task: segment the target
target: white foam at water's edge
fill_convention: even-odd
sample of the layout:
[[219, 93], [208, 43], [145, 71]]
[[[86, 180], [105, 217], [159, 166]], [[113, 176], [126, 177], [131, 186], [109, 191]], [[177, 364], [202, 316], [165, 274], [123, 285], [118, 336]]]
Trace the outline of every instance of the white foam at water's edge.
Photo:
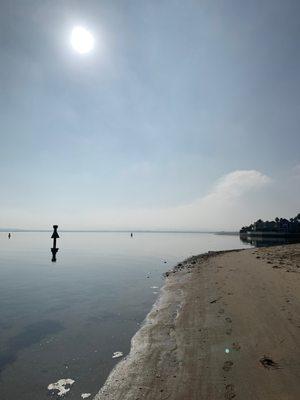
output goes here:
[[57, 395], [59, 396], [63, 396], [70, 391], [70, 388], [66, 388], [66, 386], [70, 386], [74, 384], [75, 381], [73, 379], [67, 378], [69, 379], [61, 379], [54, 383], [49, 384], [47, 388], [49, 389], [47, 390], [56, 390], [58, 391]]
[[123, 356], [123, 353], [119, 351], [115, 352], [114, 352], [112, 356], [112, 358], [118, 358]]
[[[142, 357], [146, 354], [150, 342], [146, 339], [150, 329], [155, 325], [163, 318], [164, 322], [164, 325], [168, 325], [177, 319], [183, 300], [183, 292], [182, 290], [174, 292], [169, 289], [166, 283], [161, 290], [160, 294], [147, 315], [140, 329], [136, 333], [131, 340], [131, 347], [130, 352], [124, 359], [120, 361], [110, 373], [106, 381], [94, 398], [94, 400], [101, 400], [107, 397], [112, 386], [114, 388], [115, 382], [119, 380], [121, 376], [125, 377], [128, 371], [128, 365], [130, 369], [135, 363], [137, 359]], [[174, 348], [173, 339], [168, 336], [164, 342], [165, 346], [164, 351], [168, 346]], [[161, 314], [165, 312], [168, 308], [167, 314], [162, 317]]]
[[83, 399], [87, 398], [91, 396], [91, 393], [82, 393], [81, 396]]

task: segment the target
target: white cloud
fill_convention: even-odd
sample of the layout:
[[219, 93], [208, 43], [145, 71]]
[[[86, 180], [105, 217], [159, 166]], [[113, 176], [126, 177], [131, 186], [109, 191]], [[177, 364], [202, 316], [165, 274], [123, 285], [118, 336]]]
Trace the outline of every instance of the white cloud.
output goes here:
[[258, 171], [254, 170], [236, 170], [222, 177], [216, 184], [211, 192], [206, 196], [200, 200], [201, 202], [206, 201], [232, 201], [242, 196], [248, 192], [254, 190], [258, 189], [262, 187], [271, 182], [272, 179]]
[[251, 203], [248, 199], [248, 195], [256, 193], [259, 197], [259, 190], [271, 182], [271, 178], [256, 170], [236, 170], [224, 176], [217, 181], [208, 194], [188, 204], [165, 208], [133, 209], [128, 209], [106, 210], [102, 213], [95, 211], [93, 219], [86, 218], [87, 228], [92, 223], [96, 221], [100, 224], [96, 227], [135, 229], [133, 228], [146, 229], [237, 229], [250, 219], [257, 217], [257, 208], [251, 208]]
[[[68, 209], [49, 211], [45, 213], [42, 209], [38, 214], [36, 210], [26, 217], [18, 216], [18, 221], [26, 220], [31, 222], [24, 222], [21, 226], [39, 227], [38, 215], [47, 215], [43, 219], [43, 228], [58, 220], [58, 213], [61, 228], [70, 229], [178, 229], [210, 230], [236, 229], [260, 217], [270, 217], [284, 214], [280, 208], [271, 207], [270, 199], [276, 200], [274, 193], [275, 185], [269, 185], [273, 179], [256, 170], [236, 170], [218, 179], [207, 194], [189, 203], [171, 207], [157, 208], [137, 208], [131, 209], [118, 207], [109, 209], [100, 208], [81, 210]], [[8, 220], [3, 224], [11, 227], [12, 214], [6, 213]], [[80, 215], [80, 219], [74, 218], [76, 214]], [[17, 213], [14, 208], [13, 214], [15, 218]], [[199, 182], [199, 193], [201, 188], [201, 182]], [[20, 227], [20, 222], [14, 225]]]
[[219, 179], [208, 194], [196, 200], [188, 205], [177, 207], [174, 209], [165, 210], [166, 215], [172, 215], [172, 220], [178, 222], [181, 227], [192, 227], [195, 229], [222, 229], [222, 227], [229, 229], [233, 229], [239, 226], [242, 222], [251, 212], [247, 198], [251, 193], [259, 190], [271, 182], [271, 178], [255, 170], [236, 170], [226, 175]]

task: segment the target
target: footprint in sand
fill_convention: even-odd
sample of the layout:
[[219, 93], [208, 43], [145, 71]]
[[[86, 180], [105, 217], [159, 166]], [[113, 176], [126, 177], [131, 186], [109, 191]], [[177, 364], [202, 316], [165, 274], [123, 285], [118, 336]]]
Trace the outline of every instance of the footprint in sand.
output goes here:
[[236, 397], [236, 394], [234, 389], [234, 385], [232, 384], [227, 384], [225, 388], [225, 400], [230, 400]]
[[241, 347], [239, 343], [234, 343], [236, 342], [232, 343], [232, 348], [237, 351], [238, 351], [242, 348]]
[[232, 329], [230, 328], [226, 330], [226, 335], [231, 335], [232, 333]]
[[233, 365], [233, 362], [231, 361], [225, 361], [223, 367], [222, 367], [224, 371], [228, 372], [229, 371], [230, 371]]
[[219, 309], [218, 313], [220, 314], [224, 314], [225, 310], [222, 308], [223, 309]]
[[278, 363], [272, 360], [272, 358], [268, 356], [265, 355], [259, 360], [261, 364], [262, 364], [264, 368], [269, 369], [278, 369], [280, 368]]
[[232, 323], [232, 319], [229, 317], [227, 317], [225, 318], [226, 322], [231, 323]]

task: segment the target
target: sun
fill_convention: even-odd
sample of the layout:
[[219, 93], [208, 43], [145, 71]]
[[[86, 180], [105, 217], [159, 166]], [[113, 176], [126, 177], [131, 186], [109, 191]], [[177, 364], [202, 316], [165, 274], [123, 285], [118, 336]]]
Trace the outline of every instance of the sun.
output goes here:
[[94, 48], [95, 40], [92, 34], [86, 29], [80, 26], [76, 26], [72, 29], [71, 36], [71, 44], [74, 50], [79, 53], [82, 54], [90, 53]]

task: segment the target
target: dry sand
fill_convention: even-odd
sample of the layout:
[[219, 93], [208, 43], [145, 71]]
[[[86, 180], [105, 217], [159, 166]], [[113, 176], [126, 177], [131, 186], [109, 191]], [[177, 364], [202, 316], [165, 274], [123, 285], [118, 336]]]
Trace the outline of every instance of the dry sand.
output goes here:
[[118, 364], [95, 399], [100, 400], [160, 400], [164, 399], [175, 400], [261, 399], [292, 400], [300, 400], [300, 244], [229, 252], [211, 253], [189, 259], [168, 275], [160, 296], [147, 318], [145, 323], [132, 340], [132, 348], [129, 356]]

